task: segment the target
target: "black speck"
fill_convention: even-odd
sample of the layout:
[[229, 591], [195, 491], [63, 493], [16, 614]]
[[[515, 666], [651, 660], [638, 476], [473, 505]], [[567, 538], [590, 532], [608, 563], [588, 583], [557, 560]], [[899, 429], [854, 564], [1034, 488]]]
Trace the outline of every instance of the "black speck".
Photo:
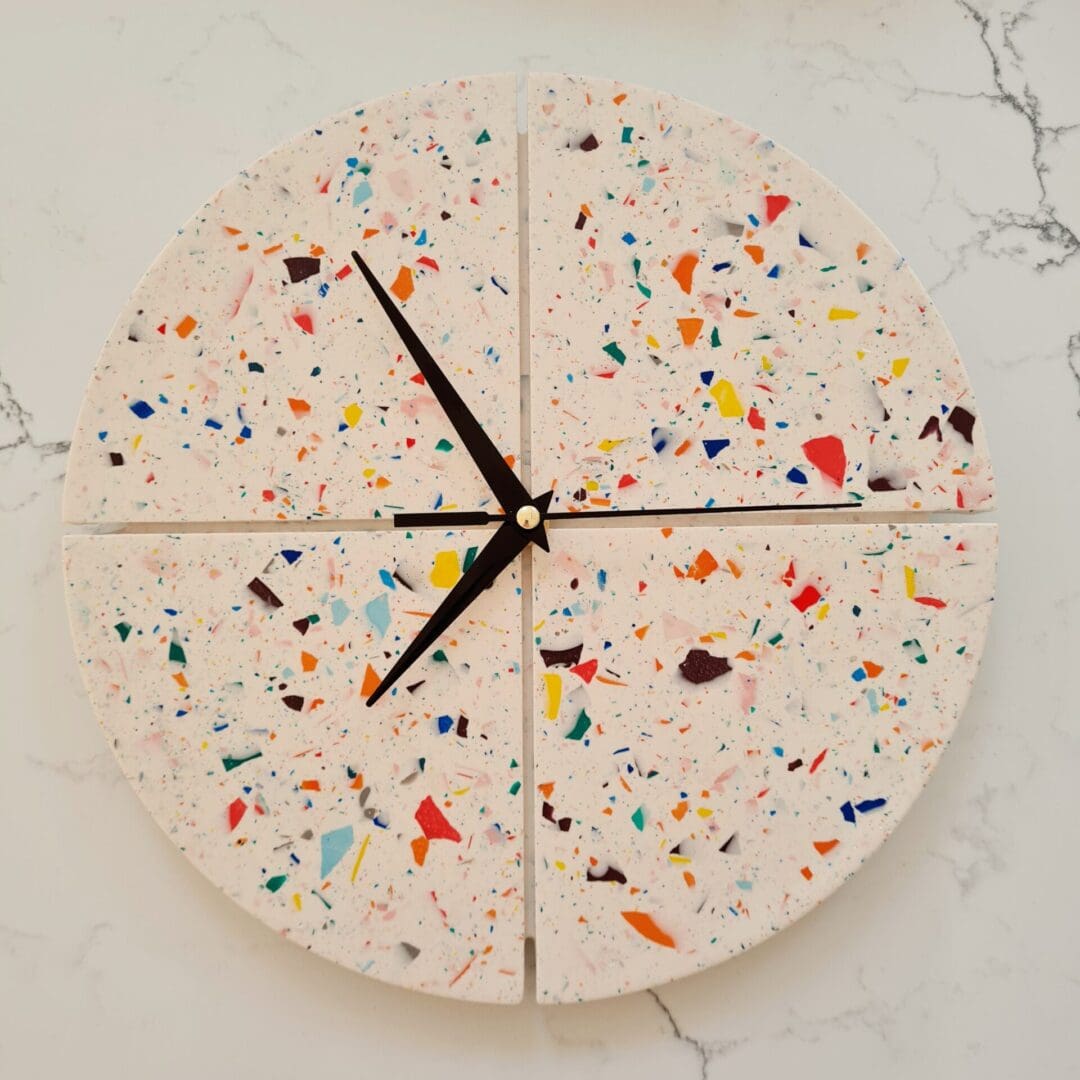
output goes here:
[[873, 477], [868, 482], [868, 486], [871, 491], [878, 492], [901, 491], [906, 488], [906, 484], [902, 483], [898, 485], [894, 484], [893, 480], [887, 476]]
[[319, 258], [306, 257], [290, 257], [283, 260], [288, 271], [291, 283], [296, 283], [300, 282], [319, 273], [321, 262]]
[[942, 442], [942, 436], [939, 419], [937, 416], [932, 415], [926, 422], [919, 436], [920, 440], [927, 438], [931, 435], [935, 435], [938, 442]]
[[271, 606], [277, 608], [283, 607], [283, 603], [260, 578], [256, 577], [249, 582], [247, 587], [251, 591], [258, 597]]
[[731, 666], [726, 658], [714, 656], [703, 649], [691, 649], [679, 666], [679, 670], [688, 681], [695, 684], [710, 682], [726, 674], [731, 671]]
[[587, 881], [592, 882], [615, 882], [626, 885], [627, 879], [624, 873], [610, 866], [602, 873], [595, 873], [592, 868], [587, 869]]
[[969, 445], [973, 445], [973, 430], [976, 416], [961, 406], [955, 406], [949, 414], [947, 421], [965, 440]]
[[579, 644], [563, 650], [540, 649], [540, 654], [545, 666], [549, 668], [556, 666], [572, 667], [580, 663], [583, 645]]

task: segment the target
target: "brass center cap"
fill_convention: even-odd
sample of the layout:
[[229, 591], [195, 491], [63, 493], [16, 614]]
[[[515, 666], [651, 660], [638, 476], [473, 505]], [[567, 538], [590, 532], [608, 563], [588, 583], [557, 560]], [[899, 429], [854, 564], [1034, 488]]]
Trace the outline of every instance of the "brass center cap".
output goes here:
[[535, 506], [528, 504], [519, 508], [516, 513], [515, 520], [518, 526], [527, 530], [532, 530], [539, 526], [541, 522], [541, 513]]

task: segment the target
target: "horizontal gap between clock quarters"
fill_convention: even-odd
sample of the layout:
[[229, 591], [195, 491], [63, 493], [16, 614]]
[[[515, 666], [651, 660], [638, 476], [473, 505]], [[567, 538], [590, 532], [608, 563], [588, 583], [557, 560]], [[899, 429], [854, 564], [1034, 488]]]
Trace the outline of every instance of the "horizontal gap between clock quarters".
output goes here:
[[[763, 511], [755, 513], [665, 515], [617, 518], [607, 525], [602, 518], [562, 519], [546, 522], [546, 528], [553, 531], [585, 529], [703, 528], [707, 527], [746, 528], [790, 526], [904, 524], [970, 524], [982, 517], [982, 513], [866, 512], [844, 510], [815, 512], [783, 511]], [[437, 526], [403, 528], [394, 526], [392, 516], [384, 519], [329, 519], [259, 522], [139, 522], [93, 526], [68, 526], [68, 535], [122, 535], [320, 533], [462, 531], [461, 527]], [[465, 527], [466, 531], [493, 531], [500, 521]]]

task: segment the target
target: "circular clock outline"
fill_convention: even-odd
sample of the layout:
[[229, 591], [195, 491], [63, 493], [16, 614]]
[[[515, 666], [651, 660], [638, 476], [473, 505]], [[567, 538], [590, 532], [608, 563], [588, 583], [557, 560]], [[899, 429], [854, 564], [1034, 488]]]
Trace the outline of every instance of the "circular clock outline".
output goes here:
[[[456, 401], [447, 405], [447, 399], [441, 394], [436, 395], [462, 441], [463, 446], [469, 451], [480, 472], [492, 488], [494, 504], [479, 510], [451, 511], [407, 512], [398, 515], [402, 521], [394, 523], [407, 530], [451, 525], [469, 527], [494, 523], [499, 526], [489, 543], [491, 550], [485, 563], [484, 552], [488, 551], [488, 546], [481, 550], [448, 593], [444, 620], [432, 620], [430, 638], [427, 642], [422, 636], [419, 644], [408, 657], [403, 655], [396, 671], [384, 677], [378, 685], [365, 694], [369, 704], [374, 704], [382, 694], [389, 690], [398, 677], [406, 673], [418, 654], [422, 653], [442, 631], [449, 629], [487, 587], [499, 578], [500, 573], [513, 563], [517, 556], [534, 543], [547, 550], [548, 539], [544, 524], [549, 520], [591, 517], [611, 521], [630, 516], [670, 517], [670, 525], [692, 524], [693, 519], [687, 516], [691, 511], [685, 508], [665, 506], [654, 509], [646, 507], [604, 510], [577, 509], [549, 510], [550, 493], [545, 492], [543, 499], [532, 498], [517, 479], [513, 469], [503, 462], [503, 479], [492, 481], [493, 474], [499, 471], [501, 456], [494, 449], [494, 443], [485, 433], [485, 423], [474, 418], [462, 398], [457, 396], [451, 380], [445, 379], [446, 384]], [[426, 352], [419, 335], [414, 333], [397, 306], [389, 298], [378, 277], [367, 268], [361, 255], [354, 253], [354, 261], [382, 306], [384, 313], [416, 362], [421, 363], [415, 348], [410, 347], [409, 333], [421, 349]], [[623, 932], [632, 936], [628, 939], [639, 944], [643, 940], [664, 949], [672, 948], [671, 936], [647, 913], [629, 909], [621, 913], [629, 928]], [[816, 504], [803, 502], [787, 503], [751, 507], [741, 506], [697, 506], [692, 508], [692, 513], [737, 513], [745, 511], [755, 514], [766, 513], [772, 509], [786, 510], [796, 507], [803, 511], [814, 507], [841, 510], [852, 504], [824, 501]], [[850, 817], [854, 820], [875, 810], [874, 799], [863, 799], [842, 812], [845, 822]], [[300, 145], [309, 136], [301, 135], [280, 147], [261, 161], [268, 161], [292, 147]], [[655, 974], [656, 981], [664, 981], [693, 969], [685, 966], [671, 975], [661, 967]], [[421, 88], [401, 95], [392, 95], [383, 102], [406, 99], [411, 95], [421, 95], [430, 88]], [[438, 369], [420, 368], [428, 385], [438, 378]], [[422, 988], [452, 994], [457, 978], [446, 987], [425, 986]], [[588, 987], [579, 987], [568, 996], [577, 999], [590, 995]], [[788, 161], [805, 170], [811, 177], [818, 178], [815, 173], [792, 156], [788, 155]], [[619, 87], [620, 92], [648, 94], [653, 92], [633, 87]], [[637, 988], [646, 984], [639, 978], [632, 978], [626, 988]], [[148, 275], [167, 258], [168, 248], [151, 267]], [[511, 494], [506, 486], [516, 482], [521, 497]], [[592, 79], [589, 85], [606, 88], [615, 85]], [[607, 993], [622, 992], [624, 987], [614, 984], [603, 991]], [[240, 175], [246, 177], [259, 172], [258, 164]], [[558, 994], [552, 995], [548, 992], [541, 995], [542, 999], [561, 1000]], [[706, 961], [698, 966], [707, 966], [724, 958], [720, 956]], [[870, 845], [868, 852], [874, 850], [884, 840], [882, 835], [876, 843]], [[290, 523], [282, 523], [281, 530], [284, 536], [288, 534]], [[824, 898], [840, 883], [841, 877], [819, 899]], [[584, 147], [591, 135], [581, 141], [578, 148], [587, 153]], [[967, 687], [956, 705], [958, 711], [962, 706]], [[767, 936], [776, 931], [767, 929], [756, 938]], [[960, 432], [964, 420], [952, 425]], [[868, 673], [875, 665], [870, 662], [864, 670]], [[535, 379], [536, 363], [535, 357], [531, 362]], [[570, 538], [575, 533], [567, 530], [563, 535]], [[644, 970], [652, 971], [647, 960], [644, 964]], [[956, 526], [957, 532], [963, 532], [964, 526]], [[153, 411], [153, 405], [143, 402], [146, 407]], [[912, 800], [918, 791], [917, 787], [911, 794]], [[427, 840], [427, 825], [422, 827]], [[432, 356], [427, 353], [427, 358], [434, 363]], [[965, 407], [962, 412], [971, 415]], [[451, 832], [455, 831], [452, 826], [447, 825]], [[645, 978], [652, 979], [654, 975], [650, 974]], [[75, 613], [73, 608], [73, 625], [75, 621]], [[928, 773], [923, 773], [923, 783]], [[990, 572], [992, 577], [992, 554]], [[437, 830], [443, 826], [432, 826]], [[272, 602], [260, 597], [265, 602]]]

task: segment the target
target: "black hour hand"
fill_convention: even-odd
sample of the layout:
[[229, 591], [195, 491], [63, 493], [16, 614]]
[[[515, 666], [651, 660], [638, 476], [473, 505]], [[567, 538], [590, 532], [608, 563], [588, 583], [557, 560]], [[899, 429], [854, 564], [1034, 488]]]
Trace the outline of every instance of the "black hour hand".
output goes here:
[[467, 571], [459, 580], [367, 700], [366, 704], [371, 707], [386, 693], [414, 662], [426, 653], [442, 633], [449, 629], [473, 602], [528, 545], [534, 539], [529, 531], [519, 528], [513, 520], [507, 520], [496, 532]]

